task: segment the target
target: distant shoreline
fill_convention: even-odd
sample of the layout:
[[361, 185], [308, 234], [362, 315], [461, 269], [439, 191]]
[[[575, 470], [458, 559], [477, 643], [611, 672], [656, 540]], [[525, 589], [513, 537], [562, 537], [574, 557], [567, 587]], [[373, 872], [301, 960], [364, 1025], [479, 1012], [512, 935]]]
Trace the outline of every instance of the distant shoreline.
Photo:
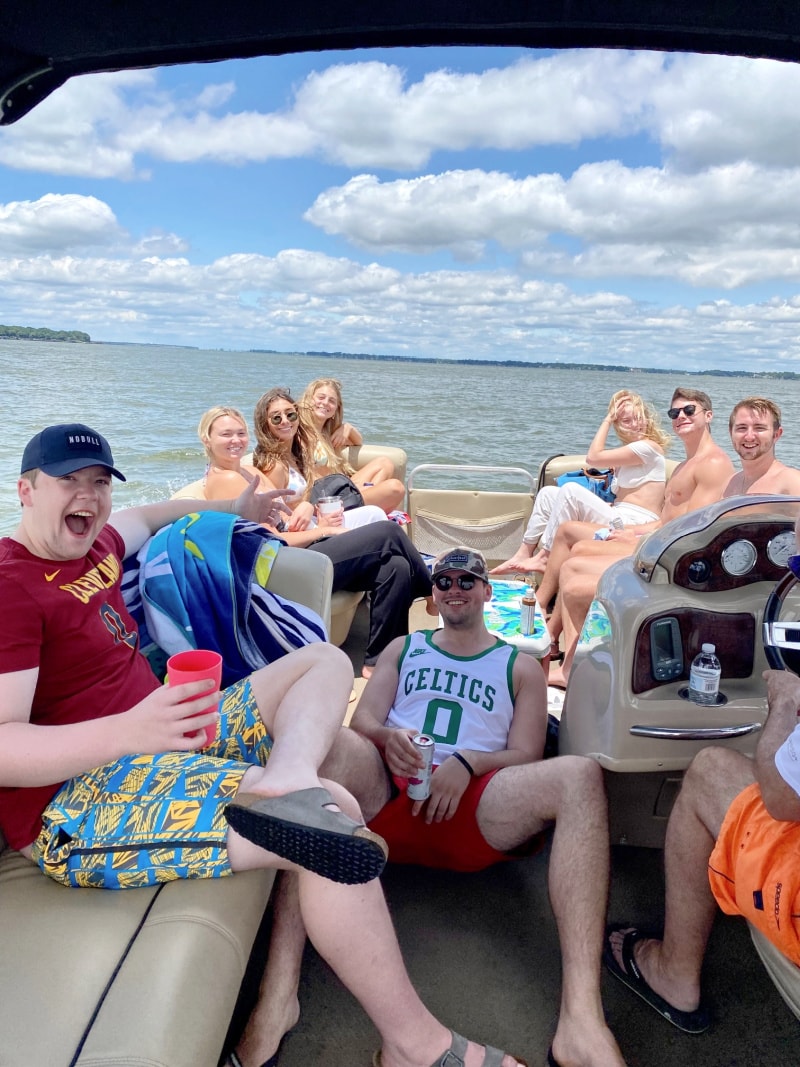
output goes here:
[[292, 355], [320, 358], [342, 358], [354, 360], [436, 364], [548, 369], [557, 370], [581, 370], [617, 373], [641, 373], [680, 376], [708, 376], [757, 379], [800, 379], [800, 373], [786, 371], [772, 372], [768, 371], [750, 372], [738, 370], [689, 370], [673, 368], [653, 368], [619, 365], [542, 361], [475, 359], [453, 359], [430, 357], [417, 357], [398, 355], [316, 351], [290, 352], [268, 349], [249, 349], [249, 353], [285, 356]]
[[[714, 369], [692, 370], [677, 368], [652, 368], [632, 366], [585, 363], [569, 363], [553, 361], [531, 361], [508, 359], [451, 359], [439, 357], [419, 357], [400, 355], [318, 351], [292, 352], [265, 348], [251, 348], [243, 351], [253, 354], [333, 359], [340, 359], [457, 366], [461, 365], [579, 371], [596, 371], [614, 373], [643, 373], [676, 376], [701, 376], [777, 380], [800, 380], [800, 373], [788, 371], [762, 371], [754, 372]], [[92, 341], [89, 335], [78, 331], [55, 331], [43, 328], [0, 326], [0, 339], [29, 340], [40, 340], [125, 346], [159, 347], [191, 351], [200, 351], [205, 346], [153, 342]], [[218, 351], [234, 351], [229, 349], [218, 349]]]

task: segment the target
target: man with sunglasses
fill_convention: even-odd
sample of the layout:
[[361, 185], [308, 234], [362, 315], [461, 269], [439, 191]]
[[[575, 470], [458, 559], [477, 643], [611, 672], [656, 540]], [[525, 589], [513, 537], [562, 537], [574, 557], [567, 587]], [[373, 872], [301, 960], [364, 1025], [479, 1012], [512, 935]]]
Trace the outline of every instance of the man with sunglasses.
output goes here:
[[[561, 1018], [547, 1062], [622, 1065], [618, 1045], [604, 1022], [599, 990], [599, 963], [604, 922], [609, 859], [606, 801], [599, 764], [579, 756], [542, 760], [547, 718], [546, 678], [538, 662], [489, 633], [484, 622], [484, 606], [493, 596], [486, 563], [480, 552], [458, 546], [440, 555], [432, 567], [433, 597], [443, 628], [396, 639], [381, 654], [347, 731], [342, 729], [324, 771], [355, 792], [371, 830], [387, 838], [391, 861], [471, 872], [538, 850], [543, 831], [555, 824], [548, 883], [561, 941], [564, 974]], [[414, 802], [406, 794], [407, 780], [417, 775], [422, 762], [412, 738], [421, 732], [433, 737], [436, 746], [429, 799]]]
[[722, 496], [727, 497], [744, 494], [800, 495], [800, 471], [778, 461], [775, 455], [776, 443], [783, 433], [781, 425], [781, 411], [777, 404], [768, 398], [754, 396], [745, 398], [734, 407], [729, 420], [729, 430], [733, 447], [742, 462], [742, 470], [732, 477]]

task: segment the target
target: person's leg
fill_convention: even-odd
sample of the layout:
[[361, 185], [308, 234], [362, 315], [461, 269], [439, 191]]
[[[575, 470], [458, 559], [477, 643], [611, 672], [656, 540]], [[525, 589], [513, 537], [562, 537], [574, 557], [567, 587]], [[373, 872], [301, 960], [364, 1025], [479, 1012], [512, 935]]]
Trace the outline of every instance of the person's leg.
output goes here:
[[361, 488], [367, 483], [374, 486], [390, 480], [400, 481], [395, 476], [395, 469], [394, 464], [388, 456], [379, 456], [365, 464], [352, 474], [352, 481]]
[[571, 520], [596, 524], [597, 527], [608, 524], [614, 513], [612, 506], [603, 500], [590, 490], [571, 481], [560, 488], [546, 527], [542, 535], [540, 547], [549, 552], [552, 547], [556, 532], [561, 523]]
[[478, 826], [490, 845], [505, 852], [521, 844], [551, 822], [555, 822], [548, 877], [550, 899], [558, 929], [562, 960], [562, 991], [559, 1019], [553, 1043], [553, 1054], [558, 1064], [591, 1064], [595, 1067], [620, 1067], [624, 1062], [613, 1036], [605, 1023], [600, 994], [600, 961], [605, 923], [609, 870], [607, 807], [600, 766], [594, 761], [581, 757], [568, 756], [499, 770], [486, 787], [477, 811]]
[[[682, 787], [669, 818], [664, 854], [666, 890], [664, 935], [662, 941], [647, 939], [637, 941], [634, 947], [634, 958], [648, 984], [669, 1003], [682, 1011], [694, 1011], [700, 1003], [700, 973], [707, 943], [716, 911], [716, 904], [709, 885], [708, 862], [728, 808], [736, 796], [754, 780], [752, 761], [731, 750], [709, 747], [698, 753], [686, 773]], [[626, 928], [611, 934], [610, 944], [618, 964], [622, 967], [622, 942]]]
[[[300, 909], [297, 875], [286, 871], [279, 876], [279, 884], [275, 896], [268, 960], [259, 991], [258, 1002], [237, 1045], [237, 1054], [244, 1067], [261, 1064], [275, 1053], [285, 1033], [295, 1025], [299, 1016], [298, 989], [306, 932]], [[367, 823], [390, 797], [390, 780], [379, 751], [373, 744], [351, 730], [342, 727], [320, 769], [322, 775], [341, 784], [355, 796]]]
[[561, 568], [570, 557], [573, 547], [581, 540], [591, 539], [597, 528], [595, 524], [573, 521], [566, 521], [559, 526], [549, 555], [542, 579], [537, 590], [537, 599], [545, 611], [558, 593]]
[[[344, 887], [312, 875], [300, 875], [300, 899], [303, 917], [312, 943], [360, 1003], [381, 1034], [381, 1067], [420, 1067], [431, 1063], [447, 1049], [451, 1040], [450, 1031], [436, 1020], [420, 999], [407, 974], [381, 889], [377, 881], [362, 886]], [[480, 1067], [484, 1057], [483, 1047], [470, 1043], [466, 1059], [467, 1067]], [[503, 1067], [513, 1067], [516, 1061], [509, 1055], [503, 1058]]]
[[374, 503], [366, 503], [366, 501], [364, 506], [352, 508], [344, 512], [343, 520], [345, 528], [349, 530], [356, 529], [373, 523], [386, 521], [386, 512]]
[[492, 569], [489, 573], [499, 575], [517, 572], [526, 572], [530, 570], [530, 560], [546, 526], [555, 500], [559, 491], [557, 486], [543, 486], [536, 494], [531, 514], [520, 546], [512, 557]]
[[273, 915], [267, 962], [259, 988], [257, 1002], [236, 1045], [236, 1053], [243, 1067], [257, 1067], [275, 1054], [285, 1034], [296, 1025], [300, 1014], [298, 992], [306, 932], [300, 909], [298, 874], [286, 871], [278, 874], [273, 895]]
[[405, 497], [405, 486], [401, 481], [395, 478], [390, 478], [370, 485], [360, 485], [362, 496], [366, 505], [374, 505], [379, 507], [386, 514], [402, 507]]

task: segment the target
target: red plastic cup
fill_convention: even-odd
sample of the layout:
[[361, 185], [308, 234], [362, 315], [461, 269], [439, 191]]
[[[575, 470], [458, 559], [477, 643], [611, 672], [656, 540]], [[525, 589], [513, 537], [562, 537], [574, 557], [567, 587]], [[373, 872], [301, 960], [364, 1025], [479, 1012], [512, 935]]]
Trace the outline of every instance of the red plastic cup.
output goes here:
[[[177, 685], [211, 678], [215, 683], [216, 690], [220, 688], [222, 672], [222, 656], [215, 651], [198, 649], [180, 652], [170, 657], [167, 662], [167, 684]], [[206, 747], [214, 741], [216, 733], [216, 722], [204, 727], [206, 735]], [[205, 709], [201, 714], [207, 714], [211, 709]]]

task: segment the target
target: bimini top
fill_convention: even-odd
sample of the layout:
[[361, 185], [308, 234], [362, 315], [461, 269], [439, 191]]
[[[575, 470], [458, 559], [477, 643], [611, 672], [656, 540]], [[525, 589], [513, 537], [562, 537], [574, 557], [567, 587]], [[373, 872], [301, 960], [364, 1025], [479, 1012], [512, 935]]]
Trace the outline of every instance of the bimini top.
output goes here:
[[601, 0], [405, 0], [298, 0], [281, 4], [259, 0], [121, 0], [1, 0], [0, 5], [0, 125], [19, 119], [71, 76], [85, 73], [296, 52], [386, 46], [455, 45], [502, 45], [539, 48], [606, 47], [718, 53], [798, 61], [800, 57], [800, 5], [794, 0]]

